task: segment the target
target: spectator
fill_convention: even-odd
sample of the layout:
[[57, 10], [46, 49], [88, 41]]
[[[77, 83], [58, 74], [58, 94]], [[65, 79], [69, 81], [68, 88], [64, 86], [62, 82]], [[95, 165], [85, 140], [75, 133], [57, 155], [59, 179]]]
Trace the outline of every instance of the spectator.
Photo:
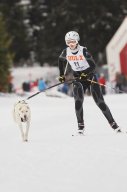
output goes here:
[[124, 91], [127, 92], [127, 75], [125, 75], [124, 86]]
[[23, 91], [28, 92], [30, 92], [30, 83], [28, 82], [24, 82], [23, 81], [22, 86]]
[[44, 80], [42, 79], [44, 78], [40, 78], [38, 82], [38, 87], [39, 91], [42, 91], [47, 88], [47, 86]]
[[123, 75], [119, 72], [117, 72], [116, 75], [116, 89], [118, 89], [118, 93], [121, 93], [120, 90], [123, 91]]
[[68, 94], [69, 87], [67, 83], [64, 83], [62, 87], [62, 92], [66, 94]]

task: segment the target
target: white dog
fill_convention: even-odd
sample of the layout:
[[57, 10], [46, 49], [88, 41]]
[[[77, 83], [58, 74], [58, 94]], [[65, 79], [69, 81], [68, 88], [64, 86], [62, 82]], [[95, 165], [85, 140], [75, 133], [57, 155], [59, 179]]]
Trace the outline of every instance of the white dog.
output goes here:
[[28, 135], [30, 124], [31, 116], [31, 112], [29, 107], [27, 103], [23, 100], [24, 101], [20, 101], [15, 104], [14, 107], [13, 113], [15, 122], [17, 123], [20, 129], [21, 133], [21, 134], [23, 141], [28, 141]]

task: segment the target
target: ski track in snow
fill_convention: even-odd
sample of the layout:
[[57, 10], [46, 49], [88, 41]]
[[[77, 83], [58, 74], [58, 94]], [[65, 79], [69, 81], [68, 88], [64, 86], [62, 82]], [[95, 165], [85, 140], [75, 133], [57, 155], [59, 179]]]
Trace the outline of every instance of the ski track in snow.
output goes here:
[[[0, 162], [0, 190], [3, 192], [54, 192], [102, 192], [127, 192], [127, 135], [123, 134], [117, 134], [111, 129], [103, 115], [96, 105], [91, 97], [85, 97], [84, 102], [84, 118], [86, 126], [86, 135], [83, 137], [72, 137], [72, 134], [77, 130], [77, 126], [74, 108], [74, 103], [73, 98], [59, 98], [47, 97], [43, 94], [41, 94], [29, 100], [28, 101], [32, 115], [29, 136], [29, 141], [26, 143], [22, 142], [19, 129], [13, 120], [12, 112], [14, 103], [23, 98], [13, 97], [0, 97], [0, 116], [1, 120], [0, 127], [0, 149], [1, 153]], [[127, 95], [123, 94], [118, 95], [106, 95], [105, 100], [109, 107], [114, 117], [120, 126], [127, 128], [127, 111]]]

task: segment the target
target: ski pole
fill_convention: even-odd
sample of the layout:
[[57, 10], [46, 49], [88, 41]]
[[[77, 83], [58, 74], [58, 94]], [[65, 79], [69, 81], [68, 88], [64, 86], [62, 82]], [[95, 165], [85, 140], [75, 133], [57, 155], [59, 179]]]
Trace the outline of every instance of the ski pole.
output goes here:
[[64, 71], [64, 75], [66, 75], [68, 65], [68, 61], [66, 64], [66, 66]]
[[64, 82], [61, 82], [56, 84], [44, 89], [44, 90], [36, 92], [36, 93], [28, 97], [26, 100], [28, 100], [37, 95], [50, 89], [60, 85], [64, 83], [67, 83], [71, 81], [71, 83], [68, 84], [74, 83], [73, 82], [75, 79], [71, 79]]
[[112, 86], [108, 86], [101, 83], [99, 83], [93, 80], [88, 79], [86, 80], [92, 83], [97, 84], [101, 86], [102, 86], [113, 89], [113, 90], [118, 91], [120, 92], [118, 93], [127, 93], [119, 89], [111, 87]]

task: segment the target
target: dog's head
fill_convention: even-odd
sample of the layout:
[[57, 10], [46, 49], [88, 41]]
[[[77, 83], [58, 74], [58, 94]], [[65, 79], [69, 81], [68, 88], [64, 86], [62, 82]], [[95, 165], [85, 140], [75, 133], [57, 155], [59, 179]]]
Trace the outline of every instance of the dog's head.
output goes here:
[[29, 110], [30, 110], [28, 106], [26, 105], [20, 105], [18, 112], [19, 116], [20, 117], [22, 122], [26, 122], [28, 120], [29, 114]]

